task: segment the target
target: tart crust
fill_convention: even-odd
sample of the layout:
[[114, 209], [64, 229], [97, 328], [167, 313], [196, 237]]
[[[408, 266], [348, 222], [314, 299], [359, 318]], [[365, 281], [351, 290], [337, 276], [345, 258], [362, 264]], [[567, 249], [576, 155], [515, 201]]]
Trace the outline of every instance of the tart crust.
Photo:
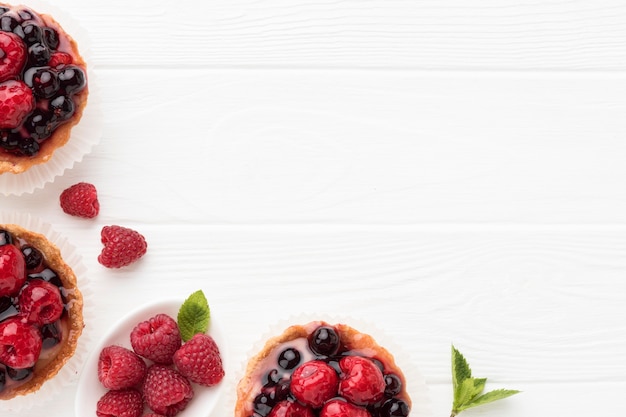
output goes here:
[[60, 348], [55, 357], [41, 367], [36, 366], [32, 379], [10, 390], [6, 390], [0, 394], [0, 400], [8, 400], [15, 397], [29, 394], [38, 391], [46, 381], [54, 377], [75, 353], [78, 344], [78, 340], [84, 328], [83, 313], [83, 297], [78, 287], [76, 275], [62, 258], [60, 250], [43, 235], [26, 229], [18, 225], [12, 224], [0, 224], [0, 228], [9, 231], [16, 239], [22, 239], [40, 251], [49, 267], [56, 272], [66, 291], [65, 297], [68, 307], [68, 322], [67, 335], [64, 339]]
[[[64, 123], [55, 129], [51, 136], [43, 141], [40, 145], [40, 149], [38, 153], [32, 157], [15, 155], [8, 152], [0, 151], [0, 174], [5, 173], [19, 174], [38, 164], [46, 163], [53, 155], [56, 150], [64, 145], [69, 141], [72, 128], [79, 123], [85, 108], [87, 104], [89, 91], [88, 92], [88, 81], [86, 86], [79, 92], [73, 96], [76, 106], [74, 115]], [[31, 10], [39, 16], [47, 25], [56, 29], [62, 42], [68, 42], [63, 51], [72, 55], [73, 64], [83, 68], [87, 78], [86, 63], [80, 54], [77, 43], [70, 35], [66, 33], [58, 22], [51, 16], [47, 14], [41, 13], [26, 6], [19, 6]], [[13, 9], [17, 6], [0, 2], [0, 6], [8, 7]]]
[[[373, 337], [345, 324], [330, 324], [324, 321], [315, 321], [307, 324], [290, 326], [281, 334], [268, 339], [261, 350], [249, 360], [246, 366], [244, 375], [237, 385], [237, 396], [234, 413], [234, 417], [250, 417], [253, 413], [253, 401], [258, 392], [259, 372], [262, 368], [264, 360], [274, 353], [282, 345], [300, 338], [305, 338], [320, 326], [333, 326], [340, 337], [340, 343], [349, 350], [358, 352], [368, 357], [374, 357], [384, 363], [387, 371], [393, 372], [404, 380], [404, 375], [395, 362], [393, 355], [385, 348], [379, 345]], [[405, 392], [402, 398], [411, 406], [410, 398]]]

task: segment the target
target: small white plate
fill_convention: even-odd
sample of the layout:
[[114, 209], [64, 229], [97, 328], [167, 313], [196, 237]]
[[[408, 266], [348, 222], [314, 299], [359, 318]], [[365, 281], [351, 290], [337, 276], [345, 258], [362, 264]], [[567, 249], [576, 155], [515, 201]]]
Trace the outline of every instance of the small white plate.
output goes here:
[[[97, 365], [100, 352], [104, 347], [115, 344], [132, 349], [130, 342], [130, 333], [137, 324], [161, 313], [167, 314], [176, 319], [178, 311], [184, 300], [177, 299], [175, 300], [164, 300], [142, 306], [121, 319], [102, 339], [95, 347], [85, 363], [78, 385], [75, 401], [75, 415], [80, 416], [95, 416], [97, 402], [107, 391], [100, 383], [97, 376]], [[205, 387], [192, 383], [194, 391], [194, 396], [185, 409], [176, 416], [179, 417], [210, 416], [212, 411], [218, 403], [225, 385], [224, 380], [215, 387]], [[226, 357], [227, 351], [226, 340], [211, 314], [208, 333], [212, 336], [219, 348], [223, 364], [227, 363]]]

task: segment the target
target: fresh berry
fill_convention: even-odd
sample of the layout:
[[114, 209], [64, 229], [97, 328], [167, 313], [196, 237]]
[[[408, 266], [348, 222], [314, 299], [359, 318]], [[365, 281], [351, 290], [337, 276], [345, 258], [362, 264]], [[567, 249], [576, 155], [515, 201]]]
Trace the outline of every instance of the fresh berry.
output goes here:
[[37, 361], [41, 352], [42, 346], [42, 339], [39, 330], [33, 325], [23, 322], [18, 317], [12, 317], [0, 323], [0, 362], [9, 367], [16, 369], [24, 369], [33, 367]]
[[225, 374], [223, 367], [219, 349], [213, 338], [207, 334], [197, 333], [179, 349], [174, 354], [173, 360], [180, 373], [191, 381], [204, 386], [212, 386], [218, 384], [223, 378]]
[[52, 53], [49, 61], [48, 64], [51, 68], [55, 68], [55, 69], [62, 65], [68, 65], [72, 63], [73, 61], [72, 57], [68, 54], [63, 52], [56, 52]]
[[324, 404], [323, 408], [320, 412], [319, 417], [371, 417], [370, 413], [364, 408], [359, 407], [344, 400], [340, 399], [333, 399]]
[[37, 326], [41, 326], [55, 322], [60, 318], [64, 310], [64, 304], [58, 287], [50, 283], [40, 279], [34, 279], [28, 281], [26, 285], [20, 291], [19, 296], [20, 316], [28, 322]]
[[149, 367], [143, 383], [143, 392], [146, 403], [151, 410], [167, 417], [173, 417], [185, 408], [195, 394], [189, 381], [176, 370], [162, 365], [155, 364]]
[[366, 358], [358, 356], [346, 356], [340, 360], [339, 364], [342, 371], [341, 378], [339, 385], [339, 394], [354, 404], [361, 405], [365, 405], [372, 404], [382, 399], [384, 395], [385, 385], [384, 377], [381, 371], [374, 362]]
[[269, 413], [268, 417], [315, 417], [314, 411], [310, 408], [297, 402], [287, 401], [289, 400], [285, 400], [280, 402], [273, 407], [271, 412]]
[[26, 281], [25, 266], [25, 262], [21, 252], [15, 245], [4, 245], [0, 247], [0, 297], [16, 295], [25, 282]]
[[20, 81], [10, 80], [0, 84], [0, 129], [13, 129], [19, 127], [26, 118], [34, 109], [35, 103], [32, 91], [27, 85]]
[[143, 417], [166, 417], [160, 414], [152, 413], [151, 413], [147, 413], [146, 415], [145, 413]]
[[93, 218], [97, 216], [100, 208], [96, 187], [92, 184], [84, 182], [80, 182], [73, 185], [63, 191], [60, 196], [60, 205], [63, 211], [70, 215], [86, 218]]
[[26, 61], [26, 47], [20, 37], [9, 31], [0, 32], [0, 82], [17, 78], [23, 68]]
[[119, 268], [130, 264], [136, 261], [146, 253], [147, 249], [147, 244], [145, 239], [141, 234], [134, 230], [120, 226], [115, 225], [111, 226], [104, 226], [101, 232], [101, 242], [105, 245], [98, 259], [99, 263], [108, 268]]
[[162, 364], [172, 364], [174, 354], [181, 346], [182, 341], [179, 329], [175, 320], [171, 317], [165, 314], [159, 314], [147, 320], [136, 325], [132, 331], [130, 337], [130, 341], [134, 351], [139, 355], [154, 362]]
[[106, 389], [117, 390], [130, 388], [139, 384], [143, 379], [145, 375], [147, 367], [143, 359], [139, 357], [136, 353], [122, 346], [112, 345], [104, 348], [99, 355], [98, 366], [98, 379]]
[[144, 407], [142, 397], [140, 392], [134, 389], [125, 389], [123, 390], [115, 390], [106, 392], [99, 400], [96, 407], [96, 415], [99, 417], [141, 417]]
[[323, 403], [336, 395], [339, 379], [337, 374], [333, 368], [326, 363], [320, 360], [314, 360], [305, 363], [294, 370], [291, 379], [291, 391], [295, 398], [304, 404], [317, 408], [321, 407]]

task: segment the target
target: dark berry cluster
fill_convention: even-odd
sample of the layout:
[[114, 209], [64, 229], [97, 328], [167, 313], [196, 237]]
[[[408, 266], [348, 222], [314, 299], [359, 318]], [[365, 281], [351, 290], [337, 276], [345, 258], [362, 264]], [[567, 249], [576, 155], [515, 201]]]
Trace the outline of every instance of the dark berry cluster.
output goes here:
[[252, 417], [274, 417], [294, 415], [305, 417], [329, 417], [339, 415], [347, 415], [359, 417], [405, 417], [409, 416], [410, 406], [405, 390], [403, 376], [399, 375], [376, 358], [363, 356], [358, 351], [354, 351], [343, 345], [336, 329], [329, 325], [320, 325], [308, 336], [305, 345], [291, 345], [281, 348], [274, 365], [269, 367], [262, 377], [262, 388], [254, 399]]
[[56, 272], [49, 268], [41, 251], [20, 239], [16, 239], [8, 230], [0, 230], [0, 398], [6, 387], [18, 385], [31, 377], [36, 363], [42, 352], [59, 344], [63, 338], [60, 320], [67, 315], [66, 290]]
[[[11, 8], [0, 6], [0, 108], [4, 99], [6, 106], [18, 107], [4, 116], [10, 120], [0, 121], [0, 150], [21, 156], [33, 156], [38, 153], [42, 142], [51, 136], [57, 127], [66, 122], [74, 115], [77, 105], [75, 95], [86, 87], [87, 81], [84, 69], [74, 63], [71, 52], [60, 38], [59, 31], [55, 28], [47, 25], [41, 17], [33, 11], [25, 8]], [[18, 84], [32, 90], [26, 94], [17, 87]], [[1, 81], [6, 84], [3, 90]]]

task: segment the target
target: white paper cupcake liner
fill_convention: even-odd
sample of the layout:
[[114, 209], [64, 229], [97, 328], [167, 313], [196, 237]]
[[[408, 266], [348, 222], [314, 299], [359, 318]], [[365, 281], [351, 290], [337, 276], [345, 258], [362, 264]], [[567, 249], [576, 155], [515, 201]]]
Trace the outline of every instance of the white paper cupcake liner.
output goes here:
[[93, 303], [93, 295], [89, 288], [89, 281], [87, 277], [87, 268], [83, 265], [81, 256], [73, 245], [64, 237], [53, 229], [51, 225], [39, 219], [24, 213], [6, 213], [0, 212], [0, 224], [15, 224], [32, 231], [43, 235], [60, 250], [64, 261], [71, 267], [77, 277], [78, 287], [83, 296], [83, 318], [86, 325], [79, 339], [75, 353], [59, 372], [56, 376], [45, 382], [39, 390], [31, 394], [16, 397], [9, 400], [0, 400], [0, 415], [4, 416], [8, 412], [14, 413], [35, 407], [44, 407], [48, 402], [53, 400], [62, 389], [76, 382], [85, 359], [88, 353], [88, 346], [90, 342], [90, 324], [94, 315], [91, 307]]
[[62, 176], [66, 170], [71, 169], [87, 155], [99, 141], [102, 135], [103, 127], [101, 104], [97, 79], [94, 72], [90, 41], [86, 30], [66, 12], [42, 0], [30, 0], [26, 3], [6, 1], [4, 3], [21, 4], [39, 13], [51, 15], [77, 43], [81, 54], [87, 64], [87, 75], [89, 86], [88, 104], [85, 108], [80, 122], [72, 128], [70, 140], [63, 146], [56, 150], [50, 160], [44, 163], [36, 165], [24, 172], [18, 174], [8, 173], [0, 174], [0, 193], [6, 196], [31, 193], [54, 181], [56, 177]]
[[398, 345], [381, 329], [372, 323], [350, 317], [338, 316], [331, 316], [324, 314], [315, 314], [301, 313], [269, 325], [268, 329], [249, 351], [245, 361], [229, 382], [229, 396], [227, 401], [228, 415], [233, 415], [237, 396], [237, 385], [245, 374], [248, 362], [261, 351], [269, 339], [280, 335], [289, 327], [293, 325], [303, 325], [315, 321], [322, 321], [332, 324], [345, 324], [365, 334], [372, 336], [375, 341], [391, 353], [398, 368], [402, 370], [407, 386], [407, 392], [412, 402], [410, 417], [432, 417], [432, 412], [429, 391], [423, 376], [404, 348]]

